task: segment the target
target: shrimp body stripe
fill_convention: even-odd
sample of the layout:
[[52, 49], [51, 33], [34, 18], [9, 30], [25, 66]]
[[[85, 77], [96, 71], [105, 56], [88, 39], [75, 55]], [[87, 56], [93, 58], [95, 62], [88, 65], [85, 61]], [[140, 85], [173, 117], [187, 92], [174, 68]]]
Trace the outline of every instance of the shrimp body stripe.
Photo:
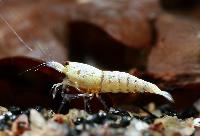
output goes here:
[[114, 71], [103, 71], [104, 75], [104, 78], [102, 82], [102, 86], [101, 91], [105, 93], [108, 92], [116, 93], [121, 92], [126, 92], [128, 87], [127, 84], [127, 79], [129, 74], [124, 72]]

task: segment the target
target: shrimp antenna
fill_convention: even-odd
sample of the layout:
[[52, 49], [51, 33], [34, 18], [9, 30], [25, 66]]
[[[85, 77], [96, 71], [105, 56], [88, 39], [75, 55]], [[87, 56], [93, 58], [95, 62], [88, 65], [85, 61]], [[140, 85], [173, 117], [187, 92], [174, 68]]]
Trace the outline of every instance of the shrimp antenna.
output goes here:
[[[28, 45], [21, 37], [16, 31], [10, 24], [2, 14], [0, 14], [1, 21], [2, 19], [3, 21], [14, 34], [17, 38], [29, 51], [33, 51], [34, 50], [30, 47]], [[36, 66], [32, 68], [26, 70], [26, 71], [19, 73], [19, 75], [22, 75], [27, 72], [34, 70], [35, 71], [39, 70], [40, 68], [47, 65], [46, 63], [42, 63], [42, 64]], [[43, 51], [39, 45], [38, 44], [39, 50], [40, 50], [42, 54], [47, 55], [44, 51], [43, 53]], [[0, 2], [2, 2], [1, 0]]]
[[14, 29], [8, 22], [1, 13], [0, 16], [0, 17], [3, 21], [9, 28], [16, 36], [21, 43], [30, 51], [32, 51], [32, 47], [31, 49], [25, 42]]
[[21, 75], [22, 75], [27, 72], [32, 71], [32, 70], [37, 71], [42, 67], [47, 66], [46, 62], [42, 63], [32, 68], [30, 68], [18, 74]]
[[[44, 60], [47, 61], [48, 61], [50, 60], [45, 58], [47, 57], [48, 58], [52, 58], [52, 56], [48, 54], [43, 50], [45, 50], [37, 41], [37, 44], [36, 44], [41, 53], [45, 56]], [[48, 49], [48, 48], [47, 47], [47, 49]]]

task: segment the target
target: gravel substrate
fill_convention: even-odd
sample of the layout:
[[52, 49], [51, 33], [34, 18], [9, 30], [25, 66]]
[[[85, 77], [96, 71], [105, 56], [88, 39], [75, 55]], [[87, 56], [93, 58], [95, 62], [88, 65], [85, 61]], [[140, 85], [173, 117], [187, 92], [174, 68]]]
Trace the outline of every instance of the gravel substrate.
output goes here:
[[199, 112], [195, 106], [180, 112], [176, 112], [173, 108], [168, 105], [164, 105], [155, 109], [154, 103], [150, 103], [147, 107], [141, 108], [136, 112], [131, 112], [123, 110], [111, 108], [108, 112], [100, 111], [94, 114], [90, 114], [82, 110], [75, 109], [71, 109], [68, 114], [56, 114], [51, 110], [43, 108], [39, 106], [33, 108], [27, 109], [22, 109], [13, 106], [8, 108], [0, 107], [0, 136], [54, 136], [74, 136], [78, 135], [85, 136], [89, 135], [92, 136], [119, 136], [123, 135], [132, 136], [149, 136], [154, 135], [158, 136], [163, 135], [170, 136], [185, 135], [183, 136], [195, 135], [199, 135], [199, 126], [200, 118], [193, 118], [199, 116]]

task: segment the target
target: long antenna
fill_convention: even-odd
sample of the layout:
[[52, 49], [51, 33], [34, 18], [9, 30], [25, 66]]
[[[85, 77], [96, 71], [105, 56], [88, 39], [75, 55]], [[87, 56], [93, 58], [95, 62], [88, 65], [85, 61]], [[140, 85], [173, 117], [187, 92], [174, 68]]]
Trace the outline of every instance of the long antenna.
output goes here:
[[44, 63], [42, 63], [32, 68], [30, 68], [18, 74], [21, 75], [22, 75], [27, 72], [32, 71], [32, 70], [37, 71], [42, 67], [47, 65], [45, 61]]
[[[0, 17], [9, 28], [16, 36], [19, 40], [28, 50], [32, 51], [32, 48], [30, 48], [18, 34], [14, 29], [8, 22], [1, 13], [0, 16]], [[1, 1], [0, 0], [0, 2], [1, 2]]]

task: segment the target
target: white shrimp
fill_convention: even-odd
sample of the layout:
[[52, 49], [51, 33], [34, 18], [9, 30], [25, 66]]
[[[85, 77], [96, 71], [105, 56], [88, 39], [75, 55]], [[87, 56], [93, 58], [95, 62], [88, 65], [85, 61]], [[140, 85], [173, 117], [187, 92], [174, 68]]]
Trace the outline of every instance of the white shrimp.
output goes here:
[[124, 72], [114, 71], [103, 71], [99, 69], [89, 65], [81, 63], [75, 62], [67, 62], [67, 65], [63, 66], [63, 65], [57, 62], [53, 61], [49, 62], [47, 62], [46, 65], [53, 68], [66, 75], [66, 78], [62, 81], [64, 82], [56, 84], [55, 83], [54, 88], [56, 92], [58, 86], [63, 85], [63, 88], [66, 88], [67, 86], [71, 86], [81, 90], [81, 92], [86, 94], [90, 94], [109, 93], [107, 92], [116, 93], [142, 93], [147, 92], [156, 94], [164, 96], [167, 99], [172, 102], [173, 102], [173, 98], [172, 97], [168, 92], [162, 91], [154, 84], [151, 83], [138, 78], [134, 76]]

